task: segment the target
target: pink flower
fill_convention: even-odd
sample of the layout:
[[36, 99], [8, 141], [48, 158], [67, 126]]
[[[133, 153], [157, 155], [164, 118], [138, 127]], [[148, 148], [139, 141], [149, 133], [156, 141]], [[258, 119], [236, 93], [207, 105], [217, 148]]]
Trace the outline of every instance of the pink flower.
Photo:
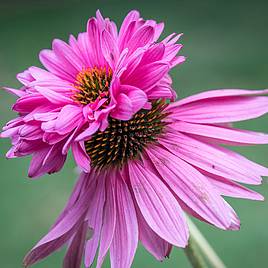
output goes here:
[[177, 55], [182, 46], [176, 43], [181, 35], [172, 34], [162, 41], [156, 42], [164, 29], [164, 23], [157, 23], [153, 20], [143, 20], [137, 11], [131, 11], [126, 17], [119, 31], [113, 21], [103, 17], [98, 10], [95, 18], [88, 19], [87, 31], [79, 34], [77, 39], [71, 35], [68, 44], [56, 38], [52, 44], [52, 50], [43, 50], [40, 54], [40, 60], [47, 70], [36, 67], [31, 67], [17, 76], [18, 80], [24, 85], [20, 90], [6, 88], [7, 91], [19, 97], [12, 109], [19, 113], [19, 117], [10, 121], [5, 127], [1, 137], [11, 137], [13, 146], [7, 154], [9, 158], [33, 155], [29, 170], [29, 177], [37, 177], [47, 173], [53, 173], [59, 171], [65, 162], [68, 150], [71, 148], [77, 164], [86, 172], [90, 172], [90, 160], [84, 146], [84, 141], [89, 139], [98, 130], [105, 131], [109, 124], [109, 118], [120, 120], [129, 120], [141, 109], [150, 110], [152, 102], [160, 98], [174, 100], [176, 96], [175, 91], [171, 88], [172, 81], [168, 73], [175, 66], [184, 62], [185, 58]]
[[91, 159], [92, 168], [90, 173], [82, 173], [67, 205], [49, 232], [25, 257], [24, 264], [28, 266], [44, 258], [64, 245], [68, 245], [67, 253], [64, 259], [64, 268], [79, 268], [84, 254], [85, 267], [90, 267], [96, 255], [97, 267], [101, 267], [108, 250], [110, 254], [111, 268], [129, 268], [133, 260], [139, 240], [156, 259], [161, 260], [168, 256], [173, 246], [183, 247], [187, 245], [189, 234], [184, 212], [224, 230], [238, 230], [241, 224], [235, 212], [222, 196], [226, 196], [256, 200], [264, 200], [261, 195], [239, 184], [261, 184], [261, 176], [268, 176], [268, 169], [220, 145], [239, 145], [268, 144], [268, 135], [260, 133], [233, 128], [229, 123], [258, 117], [268, 112], [268, 97], [264, 96], [268, 91], [233, 90], [219, 90], [204, 92], [173, 103], [169, 105], [163, 100], [154, 101], [151, 109], [142, 109], [129, 120], [124, 121], [111, 118], [105, 131], [98, 130], [85, 144], [87, 153]]
[[108, 19], [104, 19], [98, 10], [96, 17], [88, 21], [87, 32], [80, 33], [77, 39], [71, 36], [68, 44], [59, 40], [53, 40], [52, 50], [43, 50], [40, 54], [40, 59], [47, 71], [33, 66], [18, 75], [18, 80], [24, 85], [20, 90], [5, 88], [18, 97], [13, 109], [20, 114], [5, 126], [0, 137], [10, 137], [13, 145], [7, 154], [9, 158], [33, 155], [28, 176], [35, 177], [59, 171], [64, 164], [68, 152], [71, 147], [77, 165], [83, 170], [69, 201], [65, 208], [46, 236], [29, 252], [24, 261], [25, 266], [30, 266], [66, 244], [68, 248], [63, 264], [64, 268], [79, 268], [84, 254], [86, 267], [90, 267], [97, 254], [97, 267], [101, 267], [105, 256], [110, 250], [111, 268], [130, 268], [139, 240], [158, 261], [168, 256], [173, 246], [183, 247], [187, 245], [189, 234], [184, 212], [224, 230], [239, 230], [240, 222], [235, 212], [222, 196], [259, 200], [263, 200], [263, 196], [239, 184], [261, 184], [261, 176], [268, 176], [268, 169], [224, 147], [220, 144], [235, 145], [268, 144], [268, 135], [234, 128], [229, 123], [255, 118], [268, 112], [268, 90], [259, 91], [239, 90], [219, 90], [201, 93], [173, 103], [176, 97], [169, 74], [170, 69], [183, 62], [185, 58], [177, 55], [182, 46], [176, 43], [180, 36], [173, 34], [157, 43], [163, 29], [163, 24], [141, 19], [137, 10], [128, 14], [118, 32], [115, 24]]

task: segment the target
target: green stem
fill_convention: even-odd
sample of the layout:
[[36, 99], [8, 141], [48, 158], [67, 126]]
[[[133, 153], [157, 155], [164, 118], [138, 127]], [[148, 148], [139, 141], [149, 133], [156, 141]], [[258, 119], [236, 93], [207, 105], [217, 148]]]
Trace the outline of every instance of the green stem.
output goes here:
[[186, 248], [184, 249], [185, 253], [193, 268], [206, 268], [207, 266], [203, 257], [199, 250], [196, 242], [194, 238], [191, 236], [188, 242], [188, 244]]
[[[201, 251], [201, 252], [206, 259], [213, 268], [226, 268], [225, 264], [222, 261], [208, 242], [199, 230], [191, 220], [187, 217], [189, 229], [190, 229], [190, 235], [191, 237], [194, 241], [198, 250]], [[204, 267], [202, 266], [193, 266], [194, 268], [197, 267]]]

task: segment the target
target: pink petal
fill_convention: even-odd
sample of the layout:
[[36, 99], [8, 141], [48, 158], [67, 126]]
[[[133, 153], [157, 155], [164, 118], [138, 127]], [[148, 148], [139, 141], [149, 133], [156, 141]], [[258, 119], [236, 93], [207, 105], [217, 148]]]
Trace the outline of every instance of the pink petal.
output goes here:
[[245, 96], [264, 95], [268, 94], [268, 89], [264, 90], [250, 90], [230, 89], [221, 89], [219, 90], [212, 90], [199, 93], [181, 100], [180, 100], [173, 104], [171, 104], [170, 108], [180, 106], [184, 104], [186, 104], [197, 101], [202, 100], [214, 98], [228, 97], [239, 96]]
[[190, 207], [198, 214], [209, 222], [222, 229], [228, 229], [231, 222], [228, 213], [225, 208], [223, 200], [219, 194], [204, 176], [194, 168], [173, 154], [169, 153], [167, 150], [157, 147], [157, 149], [150, 148], [147, 152], [155, 167], [162, 177], [177, 196], [180, 199]]
[[86, 67], [81, 58], [77, 56], [77, 55], [73, 50], [71, 47], [61, 40], [57, 39], [54, 39], [53, 42], [53, 50], [59, 59], [61, 61], [65, 63], [68, 67], [69, 72], [73, 74], [75, 76], [78, 72], [82, 70], [83, 67]]
[[118, 60], [119, 56], [119, 49], [116, 41], [111, 35], [108, 31], [104, 30], [102, 34], [101, 45], [103, 55], [110, 66], [111, 67], [114, 69], [115, 65]]
[[42, 50], [39, 55], [40, 60], [45, 67], [52, 73], [61, 78], [64, 80], [70, 81], [72, 84], [75, 78], [74, 73], [72, 73], [72, 70], [70, 71], [67, 65], [63, 62], [59, 60], [53, 51], [45, 49], [46, 50]]
[[158, 261], [163, 261], [166, 257], [170, 257], [169, 256], [172, 246], [167, 242], [161, 238], [152, 230], [143, 217], [138, 207], [136, 207], [138, 221], [139, 229], [139, 239], [143, 245]]
[[7, 92], [16, 96], [21, 97], [26, 94], [24, 90], [19, 90], [7, 87], [3, 87], [3, 89]]
[[70, 246], [69, 244], [68, 250], [64, 258], [63, 267], [64, 268], [80, 268], [81, 266], [83, 254], [84, 253], [85, 241], [88, 228], [88, 224], [86, 220], [79, 228], [72, 240]]
[[183, 212], [175, 198], [171, 192], [157, 176], [149, 170], [145, 169], [142, 165], [134, 162], [129, 162], [129, 173], [131, 185], [138, 205], [143, 216], [150, 228], [162, 238], [168, 242], [179, 247], [185, 247], [187, 244], [189, 234], [187, 224], [184, 217]]
[[215, 98], [206, 99], [193, 102], [171, 109], [173, 113], [172, 118], [179, 120], [195, 123], [218, 123], [233, 122], [237, 121], [246, 120], [258, 117], [268, 112], [268, 97], [236, 96], [235, 97]]
[[238, 198], [242, 198], [246, 199], [262, 201], [264, 200], [264, 197], [260, 194], [249, 189], [237, 183], [233, 182], [230, 180], [218, 176], [207, 174], [208, 175], [204, 174], [208, 178], [212, 185], [213, 185], [217, 188], [218, 192], [222, 195], [227, 196]]
[[130, 53], [134, 52], [136, 50], [140, 47], [142, 47], [152, 42], [154, 35], [154, 28], [150, 26], [144, 26], [137, 30], [129, 41], [128, 44], [128, 48]]
[[77, 165], [82, 168], [83, 171], [87, 173], [89, 173], [91, 168], [90, 167], [90, 158], [86, 152], [85, 148], [84, 147], [83, 142], [82, 144], [79, 142], [74, 142], [72, 145], [72, 149], [73, 155]]
[[55, 132], [59, 133], [59, 134], [63, 135], [72, 131], [80, 124], [83, 119], [83, 115], [82, 108], [75, 105], [67, 105], [63, 107], [59, 113], [57, 119], [55, 123]]
[[105, 209], [104, 207], [103, 219], [103, 223], [100, 240], [99, 251], [96, 268], [101, 268], [102, 264], [107, 253], [111, 245], [113, 239], [116, 223], [116, 210], [115, 189], [115, 182], [116, 178], [114, 173], [113, 172], [109, 178], [107, 178]]
[[[199, 168], [208, 172], [228, 179], [233, 180], [244, 183], [253, 184], [257, 184], [261, 183], [261, 175], [268, 175], [268, 169], [264, 167], [257, 166], [256, 164], [245, 158], [241, 157], [227, 149], [224, 150], [220, 147], [215, 145], [207, 144], [203, 142], [199, 141], [181, 133], [170, 133], [166, 135], [165, 139], [161, 139], [160, 142], [171, 152], [175, 152], [177, 156], [189, 163]], [[178, 140], [180, 141], [178, 146]]]
[[168, 65], [166, 63], [160, 62], [155, 62], [150, 64], [142, 66], [132, 73], [130, 78], [129, 79], [129, 84], [130, 84], [144, 90], [145, 92], [152, 87], [158, 83], [167, 73], [169, 69]]
[[142, 108], [144, 107], [144, 106], [147, 102], [148, 101], [146, 93], [140, 89], [129, 85], [121, 85], [121, 91], [125, 93], [130, 100], [132, 105], [132, 112], [133, 114], [137, 112]]
[[133, 115], [133, 107], [132, 103], [130, 99], [126, 94], [122, 93], [120, 93], [116, 100], [117, 102], [116, 108], [111, 112], [111, 116], [114, 118], [121, 120], [129, 120]]
[[119, 171], [117, 175], [116, 188], [116, 200], [117, 208], [116, 223], [113, 240], [110, 249], [110, 254], [111, 268], [130, 268], [137, 248], [138, 242], [138, 227], [135, 209], [131, 195], [126, 184], [125, 179], [121, 177]]
[[87, 129], [79, 135], [77, 137], [75, 140], [75, 141], [79, 141], [84, 140], [88, 138], [96, 132], [97, 132], [100, 126], [100, 123], [96, 121], [92, 122], [94, 123], [91, 123]]
[[90, 196], [92, 192], [87, 189], [79, 198], [79, 202], [75, 203], [58, 223], [51, 229], [47, 235], [40, 240], [37, 244], [27, 255], [24, 260], [24, 265], [29, 266], [40, 260], [44, 258], [53, 252], [58, 249], [69, 240], [76, 230], [81, 226], [81, 221], [82, 223], [84, 218], [88, 207], [88, 200], [90, 200]]
[[90, 202], [87, 216], [89, 227], [93, 229], [93, 236], [87, 241], [85, 251], [85, 266], [89, 268], [92, 264], [94, 260], [99, 243], [99, 242], [101, 231], [102, 226], [103, 210], [105, 199], [105, 189], [106, 175], [105, 173], [101, 173], [97, 175], [95, 179], [96, 179], [97, 185], [95, 186], [94, 193], [91, 198]]
[[243, 130], [224, 127], [211, 125], [206, 125], [196, 124], [180, 121], [182, 122], [176, 122], [171, 125], [177, 131], [211, 138], [224, 143], [237, 144], [268, 144], [268, 135], [261, 133], [250, 131]]

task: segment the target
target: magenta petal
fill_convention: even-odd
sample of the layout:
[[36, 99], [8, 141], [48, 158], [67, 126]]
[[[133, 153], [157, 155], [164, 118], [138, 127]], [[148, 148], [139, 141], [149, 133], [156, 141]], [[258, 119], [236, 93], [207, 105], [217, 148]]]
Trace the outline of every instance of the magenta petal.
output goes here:
[[135, 33], [129, 41], [128, 46], [129, 51], [132, 52], [136, 50], [137, 48], [142, 47], [152, 42], [154, 35], [154, 28], [150, 26], [145, 26], [143, 27], [142, 27], [138, 30]]
[[67, 133], [69, 133], [77, 127], [83, 119], [83, 115], [82, 108], [78, 106], [74, 105], [67, 105], [63, 107], [59, 113], [57, 119], [55, 123], [55, 131], [60, 134], [63, 135]]
[[158, 261], [163, 261], [167, 256], [168, 258], [172, 247], [170, 244], [160, 237], [152, 230], [143, 217], [138, 207], [136, 209], [137, 213], [139, 229], [139, 239], [143, 245]]
[[92, 122], [94, 123], [91, 123], [87, 129], [79, 135], [77, 137], [75, 140], [75, 141], [79, 141], [84, 140], [88, 138], [90, 138], [90, 136], [94, 134], [99, 128], [100, 127], [100, 123], [96, 121]]
[[95, 174], [96, 178], [95, 179], [97, 184], [94, 188], [94, 193], [91, 197], [91, 201], [90, 202], [87, 216], [88, 222], [89, 227], [93, 229], [93, 234], [91, 238], [86, 242], [85, 255], [85, 266], [89, 268], [92, 264], [94, 260], [97, 250], [99, 243], [100, 236], [101, 232], [103, 215], [103, 210], [105, 199], [105, 190], [106, 174], [104, 173], [100, 173], [96, 175]]
[[130, 84], [144, 90], [145, 92], [152, 87], [158, 83], [167, 73], [169, 69], [168, 65], [166, 63], [160, 62], [155, 62], [141, 67], [136, 71], [132, 73], [130, 78], [129, 79], [129, 84]]
[[268, 112], [268, 97], [241, 96], [237, 96], [235, 97], [214, 98], [197, 101], [188, 104], [182, 105], [172, 109], [173, 113], [172, 118], [179, 120], [195, 123], [222, 123], [239, 121], [246, 120], [258, 117]]
[[68, 250], [65, 256], [63, 264], [63, 268], [80, 268], [81, 266], [83, 254], [84, 253], [85, 241], [88, 228], [88, 224], [86, 220], [79, 228], [75, 235], [74, 236], [68, 248]]
[[111, 112], [111, 116], [114, 118], [121, 120], [130, 120], [133, 115], [133, 107], [132, 103], [130, 99], [126, 94], [122, 93], [120, 93], [116, 100], [117, 102], [116, 108]]
[[177, 196], [180, 199], [190, 207], [204, 219], [222, 229], [228, 229], [231, 220], [225, 208], [224, 202], [222, 198], [210, 182], [197, 170], [173, 154], [166, 150], [159, 147], [155, 149], [150, 148], [147, 152], [155, 167], [162, 177]]
[[116, 210], [115, 189], [115, 182], [116, 178], [114, 173], [113, 173], [107, 178], [106, 193], [106, 198], [104, 211], [103, 218], [103, 223], [100, 240], [99, 251], [96, 268], [101, 268], [102, 264], [107, 253], [111, 245], [113, 238], [115, 229], [116, 221]]
[[110, 249], [110, 254], [111, 268], [130, 268], [137, 248], [138, 242], [138, 227], [135, 209], [132, 198], [125, 181], [125, 178], [122, 178], [119, 172], [118, 172], [116, 180], [116, 202], [117, 208], [116, 223], [113, 240]]
[[[264, 167], [260, 166], [253, 162], [229, 150], [216, 145], [208, 144], [180, 133], [168, 133], [165, 138], [159, 141], [171, 152], [174, 152], [179, 157], [194, 166], [215, 175], [239, 182], [251, 184], [261, 184], [261, 175], [268, 175], [268, 169]], [[178, 146], [178, 139], [180, 143]]]
[[101, 44], [103, 55], [108, 63], [109, 63], [110, 67], [114, 68], [117, 61], [119, 57], [119, 49], [115, 39], [114, 39], [108, 31], [104, 30], [102, 34], [102, 40]]
[[75, 78], [75, 76], [71, 73], [68, 72], [68, 68], [66, 68], [66, 64], [65, 64], [58, 59], [53, 51], [49, 50], [42, 50], [39, 55], [40, 60], [45, 67], [51, 72], [57, 76], [65, 80], [72, 82]]
[[145, 169], [140, 163], [129, 162], [129, 173], [131, 184], [137, 203], [144, 218], [152, 230], [169, 243], [180, 247], [184, 247], [187, 245], [189, 234], [188, 227], [181, 208], [172, 193], [156, 175], [149, 170]]
[[90, 198], [91, 191], [86, 190], [80, 197], [78, 202], [76, 202], [54, 227], [50, 230], [48, 234], [40, 240], [37, 244], [27, 255], [24, 260], [24, 265], [29, 266], [40, 260], [44, 258], [62, 246], [69, 240], [76, 230], [76, 229], [80, 227], [83, 220], [87, 211], [88, 205], [88, 201]]
[[72, 150], [74, 158], [77, 164], [84, 172], [89, 173], [91, 168], [90, 167], [90, 158], [86, 152], [84, 145], [84, 143], [76, 142], [75, 141], [72, 145]]
[[[144, 106], [147, 102], [148, 101], [146, 93], [140, 89], [129, 85], [121, 85], [121, 89], [123, 93], [124, 92], [130, 100], [131, 101], [132, 111], [133, 114], [138, 112], [140, 109], [144, 107]], [[119, 103], [118, 105], [120, 105]]]
[[3, 87], [3, 89], [7, 92], [12, 94], [18, 97], [21, 97], [26, 94], [24, 90], [19, 90], [7, 87]]
[[250, 131], [243, 130], [224, 127], [213, 125], [196, 124], [185, 122], [180, 121], [173, 124], [172, 126], [175, 130], [180, 131], [185, 133], [194, 134], [200, 136], [208, 137], [224, 143], [237, 144], [268, 144], [268, 135], [266, 134]]

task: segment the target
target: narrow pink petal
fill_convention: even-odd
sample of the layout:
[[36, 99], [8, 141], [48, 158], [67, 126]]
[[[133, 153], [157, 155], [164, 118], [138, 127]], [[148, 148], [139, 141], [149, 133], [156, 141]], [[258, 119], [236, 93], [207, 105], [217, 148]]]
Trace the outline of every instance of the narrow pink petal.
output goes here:
[[211, 183], [211, 184], [215, 186], [220, 194], [225, 196], [229, 196], [231, 197], [248, 199], [262, 201], [264, 200], [264, 197], [260, 194], [249, 189], [239, 184], [227, 179], [217, 176], [208, 174], [204, 174], [208, 179]]
[[24, 90], [20, 90], [7, 87], [3, 87], [3, 88], [5, 91], [18, 97], [21, 97], [26, 94]]
[[28, 69], [22, 72], [17, 74], [16, 78], [24, 85], [27, 85], [34, 80], [34, 79]]
[[12, 109], [20, 113], [29, 113], [38, 107], [45, 104], [49, 104], [48, 100], [45, 97], [38, 93], [34, 93], [36, 94], [28, 94], [21, 97], [17, 100]]
[[77, 165], [85, 172], [88, 173], [90, 172], [90, 158], [86, 152], [86, 151], [84, 147], [84, 143], [81, 144], [81, 142], [74, 142], [72, 145], [72, 149], [73, 155]]
[[92, 59], [94, 59], [96, 67], [97, 66], [101, 66], [104, 62], [103, 56], [101, 50], [100, 34], [100, 30], [98, 27], [98, 26], [97, 22], [95, 18], [90, 18], [87, 25], [87, 32], [89, 40], [89, 44], [91, 56]]
[[[227, 149], [223, 150], [220, 146], [209, 144], [199, 141], [181, 133], [168, 133], [165, 138], [160, 140], [161, 144], [162, 144], [171, 152], [175, 152], [177, 156], [189, 163], [197, 167], [210, 173], [243, 183], [254, 184], [261, 184], [261, 175], [268, 174], [268, 169], [261, 167], [247, 159], [236, 154]], [[178, 139], [180, 142], [178, 145]]]
[[85, 241], [88, 228], [88, 224], [86, 220], [79, 228], [75, 235], [74, 236], [69, 246], [63, 262], [63, 268], [80, 268], [81, 266], [83, 254], [84, 253]]
[[117, 178], [115, 177], [115, 173], [111, 173], [111, 175], [107, 178], [106, 193], [106, 198], [104, 211], [103, 218], [103, 222], [100, 240], [99, 251], [96, 268], [101, 268], [102, 264], [107, 253], [111, 245], [113, 239], [116, 223], [116, 210], [115, 189], [115, 182]]
[[153, 62], [162, 60], [163, 57], [165, 52], [165, 47], [163, 43], [159, 43], [151, 46], [144, 54], [142, 59], [140, 63], [141, 65], [146, 64], [152, 63]]
[[123, 179], [118, 171], [116, 185], [116, 202], [117, 208], [116, 223], [113, 240], [110, 249], [110, 254], [111, 268], [130, 268], [134, 258], [138, 243], [138, 226], [135, 209], [132, 198], [127, 185], [124, 177]]
[[93, 196], [91, 198], [90, 202], [87, 216], [88, 222], [89, 227], [93, 229], [93, 236], [87, 241], [85, 251], [85, 266], [89, 268], [92, 264], [94, 260], [97, 250], [99, 243], [100, 236], [101, 232], [103, 215], [103, 210], [105, 199], [105, 190], [106, 174], [104, 173], [99, 173], [96, 178], [97, 184], [95, 188]]
[[168, 65], [166, 63], [162, 62], [155, 62], [150, 64], [141, 67], [131, 74], [131, 77], [129, 77], [129, 84], [130, 84], [144, 90], [145, 91], [151, 88], [157, 84], [167, 73], [169, 69]]
[[268, 89], [264, 90], [251, 90], [231, 89], [221, 89], [219, 90], [212, 90], [199, 93], [186, 98], [178, 101], [175, 103], [170, 105], [170, 108], [176, 107], [181, 105], [186, 104], [197, 101], [202, 100], [214, 98], [230, 97], [237, 96], [250, 96], [267, 95], [268, 93]]
[[53, 51], [45, 49], [46, 50], [42, 50], [39, 55], [40, 60], [45, 67], [51, 72], [57, 76], [72, 83], [73, 83], [75, 77], [73, 73], [69, 72], [68, 68], [65, 68], [68, 66], [58, 59]]
[[150, 26], [144, 26], [137, 30], [128, 43], [128, 48], [130, 52], [134, 52], [137, 48], [142, 47], [152, 42], [154, 35], [154, 28]]
[[232, 122], [246, 120], [258, 117], [268, 112], [268, 97], [241, 96], [236, 96], [234, 97], [216, 98], [200, 100], [171, 109], [173, 113], [171, 117], [180, 120], [195, 123], [219, 123]]
[[72, 69], [72, 74], [75, 75], [80, 71], [81, 71], [83, 67], [86, 67], [81, 58], [77, 56], [77, 55], [73, 50], [71, 47], [61, 40], [57, 39], [56, 38], [53, 42], [53, 50], [56, 54], [60, 60], [66, 64], [71, 71]]
[[200, 136], [208, 137], [219, 141], [225, 143], [225, 142], [229, 143], [240, 144], [268, 144], [268, 136], [267, 134], [250, 131], [243, 130], [224, 127], [211, 125], [206, 125], [196, 124], [185, 122], [179, 121], [181, 122], [176, 122], [171, 125], [175, 130], [186, 133], [193, 134]]
[[138, 11], [134, 10], [132, 12], [131, 10], [125, 18], [121, 26], [118, 39], [119, 39], [120, 49], [123, 50], [131, 37], [133, 35], [136, 23], [136, 22], [139, 18], [140, 15]]
[[63, 107], [59, 113], [57, 119], [55, 123], [55, 128], [54, 130], [58, 133], [64, 135], [65, 133], [69, 133], [77, 127], [81, 122], [82, 119], [83, 121], [83, 115], [82, 108], [76, 105], [67, 105]]
[[228, 213], [225, 209], [223, 200], [219, 194], [204, 176], [194, 168], [170, 152], [157, 146], [157, 149], [150, 148], [147, 152], [151, 160], [162, 177], [179, 198], [190, 207], [198, 214], [209, 222], [222, 229], [228, 229], [231, 222]]
[[68, 96], [64, 96], [64, 95], [54, 91], [51, 89], [43, 87], [37, 86], [34, 88], [43, 96], [52, 103], [55, 104], [61, 104], [59, 105], [69, 104], [75, 102]]
[[53, 252], [58, 249], [69, 240], [74, 233], [81, 225], [84, 220], [85, 214], [87, 212], [88, 204], [88, 200], [90, 200], [90, 196], [92, 192], [87, 189], [79, 198], [79, 202], [76, 202], [55, 226], [51, 229], [47, 235], [40, 240], [37, 244], [27, 255], [24, 260], [24, 265], [29, 266], [40, 260], [44, 258]]
[[100, 123], [96, 121], [92, 122], [94, 123], [91, 123], [87, 129], [79, 135], [77, 137], [75, 140], [75, 141], [79, 141], [84, 140], [88, 138], [95, 133], [99, 129], [100, 125]]
[[167, 242], [156, 234], [150, 227], [145, 220], [140, 211], [138, 207], [136, 208], [138, 221], [139, 229], [139, 239], [143, 245], [158, 261], [163, 261], [166, 257], [170, 257], [169, 256], [172, 246]]
[[111, 67], [114, 69], [115, 65], [118, 60], [119, 56], [119, 49], [116, 41], [111, 35], [108, 31], [105, 30], [102, 32], [101, 45], [103, 55], [110, 66]]
[[171, 192], [157, 176], [149, 170], [145, 169], [141, 164], [133, 162], [129, 162], [129, 173], [131, 184], [137, 203], [144, 218], [152, 230], [169, 243], [181, 247], [185, 247], [187, 244], [189, 234], [187, 224], [183, 214], [183, 212], [175, 198]]

